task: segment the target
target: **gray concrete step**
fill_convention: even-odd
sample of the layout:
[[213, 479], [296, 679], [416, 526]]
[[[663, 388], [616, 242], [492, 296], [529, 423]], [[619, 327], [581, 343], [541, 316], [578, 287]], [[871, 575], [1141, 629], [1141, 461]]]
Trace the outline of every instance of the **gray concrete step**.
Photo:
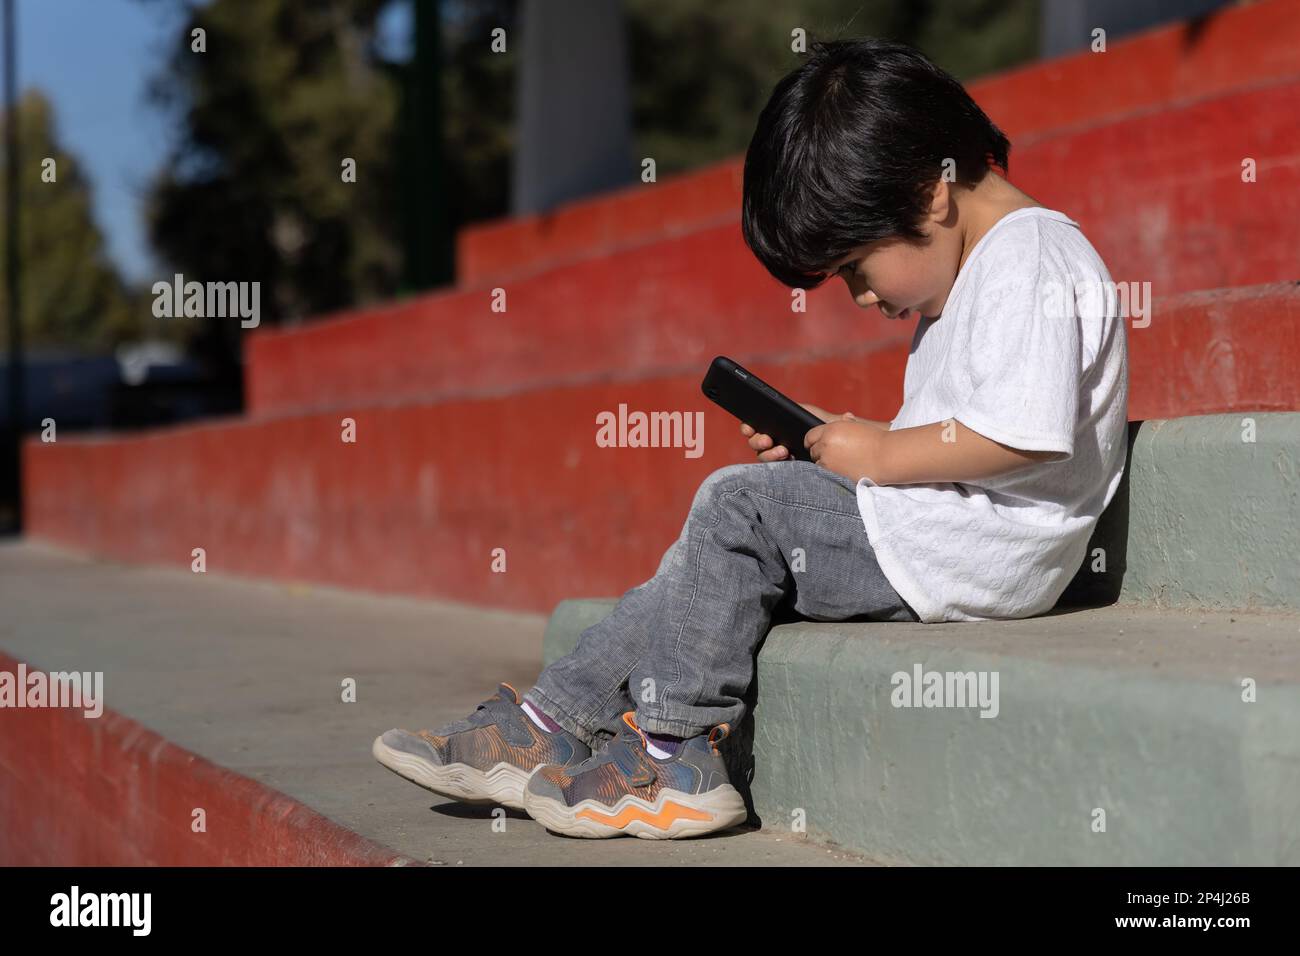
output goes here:
[[[785, 831], [741, 829], [695, 841], [575, 840], [552, 835], [520, 811], [508, 811], [504, 832], [494, 830], [490, 809], [467, 807], [415, 787], [378, 765], [369, 753], [375, 735], [393, 726], [432, 727], [464, 715], [505, 680], [524, 691], [539, 672], [544, 617], [300, 585], [257, 583], [220, 576], [89, 560], [41, 545], [9, 542], [0, 546], [0, 649], [38, 669], [104, 672], [106, 706], [133, 719], [176, 744], [288, 795], [354, 832], [420, 861], [445, 864], [862, 865], [871, 861]], [[357, 681], [356, 703], [341, 702], [341, 682], [349, 676]], [[51, 775], [68, 771], [55, 751], [48, 756]], [[0, 708], [0, 735], [14, 725]]]
[[[738, 735], [736, 775], [751, 778], [754, 806], [765, 825], [780, 829], [798, 812], [812, 834], [885, 861], [927, 864], [1300, 865], [1300, 613], [1201, 612], [1118, 605], [1012, 621], [932, 624], [784, 622], [773, 627], [759, 653], [750, 713]], [[562, 601], [547, 626], [544, 659], [547, 664], [572, 650], [583, 630], [610, 613], [616, 599]], [[903, 693], [920, 668], [922, 689], [929, 673], [985, 675], [988, 707], [924, 706], [929, 702], [959, 703], [957, 696], [909, 697]], [[1255, 683], [1255, 702], [1242, 699], [1247, 678]]]

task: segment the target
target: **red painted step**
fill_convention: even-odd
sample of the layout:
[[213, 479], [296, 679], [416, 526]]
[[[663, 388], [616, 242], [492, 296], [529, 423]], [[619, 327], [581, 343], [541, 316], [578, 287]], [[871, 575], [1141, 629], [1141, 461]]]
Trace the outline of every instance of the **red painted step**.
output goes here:
[[[47, 707], [5, 709], [0, 715], [0, 828], [0, 866], [276, 866], [405, 865], [416, 862], [347, 830], [286, 795], [185, 750], [122, 715], [107, 709], [98, 718], [86, 719], [81, 710]], [[0, 670], [17, 675], [20, 662], [0, 651]], [[207, 831], [192, 831], [194, 808], [206, 811]]]
[[[25, 524], [31, 535], [116, 559], [188, 565], [194, 547], [205, 548], [209, 570], [276, 579], [302, 579], [354, 588], [444, 597], [484, 605], [544, 612], [574, 594], [614, 594], [648, 577], [675, 536], [698, 484], [714, 468], [751, 458], [732, 419], [706, 402], [698, 389], [703, 368], [692, 363], [676, 372], [639, 380], [590, 382], [430, 404], [357, 407], [357, 445], [341, 443], [339, 412], [260, 420], [222, 420], [135, 435], [28, 442], [24, 449]], [[1130, 418], [1145, 419], [1229, 411], [1300, 410], [1300, 284], [1200, 292], [1156, 301], [1150, 326], [1130, 331]], [[764, 361], [737, 353], [757, 373], [801, 400], [878, 419], [891, 419], [899, 407], [906, 343], [883, 346], [846, 346], [828, 354]], [[689, 459], [681, 448], [597, 448], [596, 413], [617, 411], [621, 402], [630, 410], [705, 412], [705, 454]], [[506, 572], [491, 570], [495, 548], [505, 548]]]
[[323, 321], [295, 329], [262, 331], [247, 340], [248, 412], [259, 415], [383, 402], [427, 401], [449, 396], [517, 389], [576, 378], [641, 377], [665, 368], [710, 361], [721, 345], [745, 354], [779, 354], [865, 342], [908, 341], [911, 331], [855, 306], [841, 285], [811, 293], [807, 313], [791, 312], [791, 294], [768, 276], [744, 245], [735, 223], [598, 259], [578, 262], [508, 286], [505, 313], [491, 311], [492, 298], [488, 290], [443, 292], [334, 321]]
[[466, 227], [458, 232], [456, 242], [457, 284], [462, 287], [480, 287], [508, 279], [513, 280], [585, 257], [607, 254], [662, 238], [685, 234], [722, 222], [738, 220], [743, 179], [743, 160], [730, 159], [682, 174], [664, 178], [663, 182], [626, 187], [583, 200], [573, 201], [546, 213], [504, 218]]
[[[1079, 223], [1107, 263], [1114, 279], [1150, 281], [1157, 296], [1203, 288], [1225, 288], [1300, 278], [1300, 258], [1295, 254], [1300, 228], [1300, 82], [1291, 82], [1249, 90], [1048, 140], [1026, 150], [1013, 178], [1016, 185], [1046, 204], [1064, 210]], [[1254, 160], [1256, 182], [1243, 182], [1243, 160]]]
[[[1109, 44], [1106, 53], [1083, 52], [993, 75], [970, 84], [971, 95], [1013, 140], [1013, 169], [1023, 149], [1051, 136], [1232, 92], [1300, 76], [1300, 13], [1294, 0], [1273, 0], [1220, 10], [1200, 21], [1165, 26]], [[458, 283], [470, 287], [513, 279], [571, 260], [609, 252], [738, 217], [740, 207], [743, 156], [653, 184], [643, 184], [561, 207], [547, 214], [497, 220], [465, 229], [458, 237]]]
[[[673, 365], [706, 363], [715, 353], [782, 354], [849, 343], [900, 341], [911, 332], [855, 307], [838, 279], [809, 295], [807, 314], [790, 312], [790, 292], [761, 270], [733, 222], [567, 265], [505, 285], [507, 313], [493, 313], [488, 289], [449, 291], [288, 330], [260, 330], [248, 340], [248, 406], [253, 415], [377, 402], [426, 400], [582, 378], [642, 376]], [[1300, 242], [1300, 82], [1290, 82], [1077, 132], [1029, 147], [1013, 165], [1016, 183], [1039, 201], [1075, 217], [1108, 264], [1115, 281], [1149, 282], [1157, 298], [1193, 289], [1252, 285], [1300, 277], [1295, 251]], [[1256, 160], [1258, 182], [1242, 182], [1242, 158]]]

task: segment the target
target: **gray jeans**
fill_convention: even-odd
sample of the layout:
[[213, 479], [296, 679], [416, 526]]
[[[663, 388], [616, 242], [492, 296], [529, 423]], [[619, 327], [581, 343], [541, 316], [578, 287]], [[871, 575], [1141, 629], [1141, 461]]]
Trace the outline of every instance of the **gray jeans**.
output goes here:
[[593, 747], [616, 732], [624, 711], [634, 710], [637, 724], [646, 731], [689, 738], [725, 721], [735, 730], [746, 710], [742, 698], [753, 679], [757, 649], [771, 627], [773, 611], [784, 601], [798, 616], [817, 621], [873, 620], [918, 622], [918, 616], [894, 590], [879, 567], [856, 502], [855, 482], [808, 461], [735, 464], [713, 472], [700, 485], [679, 538], [665, 553], [654, 577], [626, 592], [608, 617], [584, 631], [573, 652], [548, 666], [524, 698]]

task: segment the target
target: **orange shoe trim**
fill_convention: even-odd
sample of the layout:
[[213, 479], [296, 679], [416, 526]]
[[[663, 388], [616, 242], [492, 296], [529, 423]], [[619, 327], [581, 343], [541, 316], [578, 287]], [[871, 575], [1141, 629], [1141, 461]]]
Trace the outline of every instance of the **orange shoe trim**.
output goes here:
[[630, 822], [639, 821], [648, 823], [659, 829], [668, 829], [673, 822], [679, 819], [686, 819], [700, 821], [708, 821], [713, 819], [713, 815], [672, 801], [667, 801], [662, 809], [656, 814], [634, 804], [626, 806], [616, 814], [607, 814], [585, 807], [576, 814], [574, 818], [583, 818], [624, 830]]

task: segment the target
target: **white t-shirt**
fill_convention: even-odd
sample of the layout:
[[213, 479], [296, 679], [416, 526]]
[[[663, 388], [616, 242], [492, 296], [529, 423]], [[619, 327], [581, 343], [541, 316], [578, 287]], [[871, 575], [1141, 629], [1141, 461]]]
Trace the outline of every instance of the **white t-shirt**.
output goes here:
[[1031, 464], [1013, 472], [976, 482], [879, 485], [866, 476], [856, 485], [859, 508], [883, 573], [924, 622], [1028, 617], [1051, 609], [1082, 563], [1096, 521], [1118, 487], [1126, 456], [1128, 383], [1126, 330], [1107, 268], [1074, 221], [1058, 211], [1028, 206], [1005, 215], [980, 239], [959, 271], [940, 318], [919, 320], [905, 372], [904, 401], [891, 430], [954, 419], [984, 436], [1017, 449], [1065, 451], [1069, 458]]

